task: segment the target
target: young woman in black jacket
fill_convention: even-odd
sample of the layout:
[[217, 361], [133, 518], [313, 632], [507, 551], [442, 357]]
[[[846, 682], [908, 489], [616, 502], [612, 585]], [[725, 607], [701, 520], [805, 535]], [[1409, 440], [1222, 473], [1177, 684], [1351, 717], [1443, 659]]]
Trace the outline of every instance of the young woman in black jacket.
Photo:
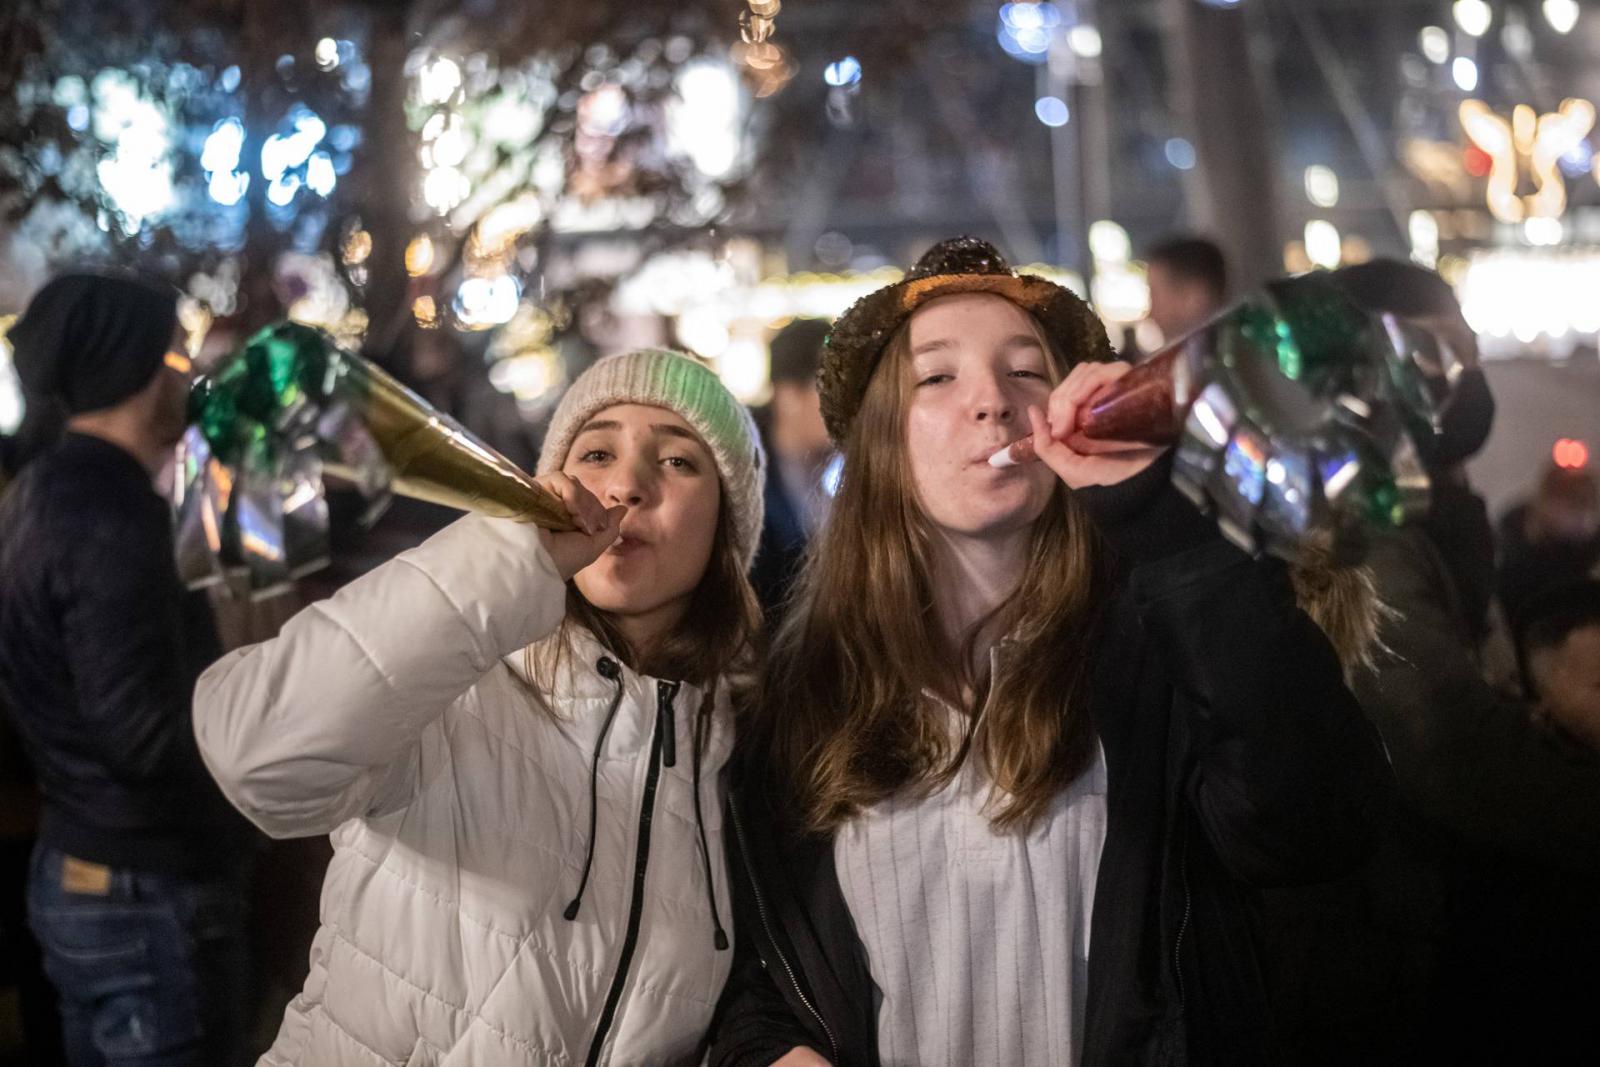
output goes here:
[[[1066, 445], [1079, 405], [1122, 373], [1092, 312], [1064, 288], [1014, 273], [989, 245], [960, 238], [935, 247], [902, 282], [866, 297], [836, 323], [820, 376], [825, 417], [846, 458], [842, 483], [774, 651], [760, 703], [745, 725], [741, 768], [730, 799], [738, 954], [714, 1030], [711, 1064], [1238, 1064], [1270, 1059], [1269, 1016], [1253, 943], [1253, 894], [1258, 887], [1326, 880], [1363, 857], [1388, 774], [1380, 746], [1343, 682], [1339, 655], [1302, 609], [1285, 566], [1241, 553], [1171, 484], [1169, 458], [1150, 448], [1088, 456]], [[1031, 433], [1038, 461], [996, 470], [986, 458]]]

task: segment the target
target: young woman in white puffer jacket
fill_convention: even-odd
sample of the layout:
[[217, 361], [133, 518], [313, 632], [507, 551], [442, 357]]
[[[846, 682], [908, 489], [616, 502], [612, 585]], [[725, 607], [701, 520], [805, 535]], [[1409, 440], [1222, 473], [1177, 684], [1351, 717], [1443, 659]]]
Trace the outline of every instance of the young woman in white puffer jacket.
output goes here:
[[761, 525], [764, 456], [749, 415], [708, 369], [677, 353], [642, 351], [602, 360], [581, 377], [558, 405], [539, 464], [540, 481], [561, 496], [583, 530], [557, 535], [505, 520], [468, 517], [295, 617], [276, 639], [228, 655], [200, 679], [193, 713], [201, 751], [228, 798], [267, 833], [281, 837], [331, 833], [336, 853], [327, 875], [308, 979], [261, 1064], [269, 1067], [351, 1065], [669, 1064], [697, 1062], [730, 962], [722, 814], [723, 770], [731, 745], [730, 674], [744, 668], [760, 617], [746, 577]]

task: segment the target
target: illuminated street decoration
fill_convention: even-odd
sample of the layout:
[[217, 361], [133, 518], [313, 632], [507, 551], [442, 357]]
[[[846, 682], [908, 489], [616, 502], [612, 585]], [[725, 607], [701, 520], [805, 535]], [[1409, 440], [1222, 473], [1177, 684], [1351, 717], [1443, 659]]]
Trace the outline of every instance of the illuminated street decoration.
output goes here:
[[[1528, 105], [1517, 105], [1509, 122], [1480, 100], [1463, 101], [1458, 114], [1463, 128], [1476, 147], [1488, 155], [1492, 163], [1488, 178], [1487, 201], [1490, 212], [1501, 221], [1515, 223], [1531, 219], [1557, 219], [1566, 211], [1567, 191], [1560, 167], [1561, 160], [1581, 144], [1596, 122], [1596, 107], [1583, 99], [1567, 99], [1555, 112], [1539, 115]], [[1530, 195], [1518, 195], [1525, 172], [1534, 190]]]
[[1600, 288], [1600, 253], [1572, 251], [1555, 253], [1542, 249], [1503, 248], [1474, 251], [1470, 256], [1457, 284], [1464, 315], [1484, 346], [1484, 357], [1524, 354], [1528, 345], [1549, 343], [1557, 354], [1570, 349], [1580, 338], [1600, 331], [1600, 305], [1592, 297]]
[[781, 9], [781, 0], [747, 0], [747, 6], [739, 15], [740, 41], [734, 45], [731, 54], [734, 62], [743, 68], [745, 77], [755, 95], [764, 98], [782, 89], [794, 76], [796, 65], [783, 48], [771, 39], [776, 30], [776, 18]]

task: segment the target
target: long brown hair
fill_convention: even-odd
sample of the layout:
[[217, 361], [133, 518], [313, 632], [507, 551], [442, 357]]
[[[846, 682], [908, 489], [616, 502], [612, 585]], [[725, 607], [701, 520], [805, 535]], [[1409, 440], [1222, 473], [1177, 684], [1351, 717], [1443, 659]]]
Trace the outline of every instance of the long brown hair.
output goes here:
[[[909, 788], [933, 793], [952, 778], [966, 758], [976, 758], [991, 782], [990, 817], [996, 829], [1025, 829], [1090, 762], [1096, 738], [1087, 710], [1088, 645], [1103, 569], [1097, 535], [1087, 515], [1059, 482], [1032, 532], [1027, 565], [1016, 592], [953, 649], [939, 622], [931, 587], [930, 528], [916, 498], [907, 456], [905, 415], [912, 385], [909, 326], [902, 326], [887, 345], [845, 442], [843, 472], [828, 520], [812, 545], [785, 623], [775, 640], [750, 737], [770, 757], [778, 786], [801, 829], [824, 834], [871, 805]], [[999, 673], [972, 666], [979, 631], [1005, 633]], [[953, 738], [945, 709], [925, 695], [929, 692], [967, 713], [967, 730]], [[1056, 380], [1064, 375], [1068, 363], [1035, 322]]]

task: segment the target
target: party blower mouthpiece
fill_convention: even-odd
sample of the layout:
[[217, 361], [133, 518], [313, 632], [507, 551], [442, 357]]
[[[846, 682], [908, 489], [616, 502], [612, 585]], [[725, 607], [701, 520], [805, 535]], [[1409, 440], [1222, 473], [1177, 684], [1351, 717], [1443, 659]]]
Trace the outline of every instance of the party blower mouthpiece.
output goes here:
[[329, 552], [325, 474], [350, 482], [370, 501], [367, 518], [374, 519], [394, 494], [562, 531], [576, 528], [562, 503], [506, 458], [371, 362], [344, 350], [322, 331], [296, 323], [281, 323], [262, 330], [197, 384], [191, 399], [191, 426], [179, 448], [175, 501], [178, 512], [177, 550], [180, 576], [193, 588], [226, 579], [234, 590], [262, 596], [327, 563]]

